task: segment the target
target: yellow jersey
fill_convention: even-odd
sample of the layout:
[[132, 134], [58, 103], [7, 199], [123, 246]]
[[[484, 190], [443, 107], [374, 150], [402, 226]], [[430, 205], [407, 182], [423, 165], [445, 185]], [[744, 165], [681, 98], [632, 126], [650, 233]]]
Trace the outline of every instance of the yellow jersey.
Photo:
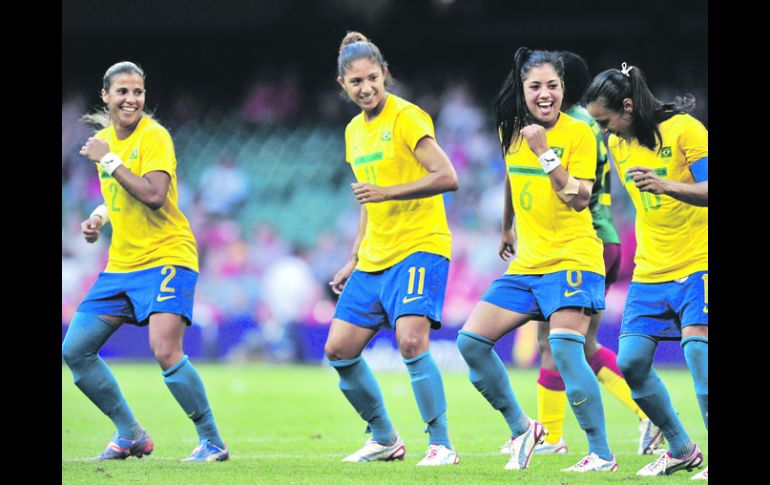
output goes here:
[[[587, 209], [578, 212], [567, 206], [557, 195], [536, 156], [521, 135], [516, 143], [512, 143], [505, 156], [507, 175], [510, 181], [517, 239], [516, 253], [505, 274], [547, 274], [565, 270], [581, 270], [593, 272], [604, 276], [603, 246], [593, 227], [591, 211]], [[587, 124], [569, 116], [562, 112], [554, 126], [545, 133], [548, 146], [555, 151], [563, 166], [572, 177], [594, 180], [596, 173], [597, 146], [596, 138]]]
[[162, 265], [177, 265], [199, 271], [196, 241], [188, 221], [178, 207], [178, 201], [175, 152], [171, 136], [165, 128], [147, 116], [143, 116], [130, 136], [118, 141], [113, 125], [99, 131], [95, 136], [107, 142], [112, 152], [119, 156], [126, 168], [139, 177], [153, 171], [165, 171], [171, 178], [166, 198], [161, 208], [154, 211], [135, 198], [97, 163], [95, 164], [100, 178], [101, 191], [109, 212], [109, 218], [113, 228], [108, 263], [105, 272], [132, 272]]
[[637, 242], [637, 247], [634, 259], [635, 265], [632, 281], [646, 283], [673, 281], [699, 271], [708, 271], [708, 208], [691, 205], [668, 196], [639, 191], [626, 171], [628, 167], [637, 166], [651, 167], [661, 178], [686, 183], [695, 183], [689, 167], [695, 162], [708, 156], [708, 132], [701, 122], [688, 114], [677, 114], [658, 125], [662, 138], [662, 145], [653, 150], [641, 145], [634, 138], [630, 143], [614, 135], [609, 136], [608, 145], [618, 174], [636, 209], [635, 231]]
[[[373, 120], [367, 121], [363, 112], [352, 119], [345, 129], [346, 160], [351, 166], [357, 181], [382, 186], [389, 186], [416, 181], [429, 173], [420, 163], [414, 154], [417, 143], [425, 136], [435, 137], [433, 123], [429, 115], [417, 106], [389, 92], [381, 113]], [[365, 204], [367, 222], [364, 237], [358, 252], [359, 259], [356, 269], [368, 272], [378, 271], [391, 267], [415, 252], [421, 251], [440, 255], [450, 259], [451, 253], [451, 236], [446, 217], [443, 196], [439, 195], [410, 200], [393, 200]]]

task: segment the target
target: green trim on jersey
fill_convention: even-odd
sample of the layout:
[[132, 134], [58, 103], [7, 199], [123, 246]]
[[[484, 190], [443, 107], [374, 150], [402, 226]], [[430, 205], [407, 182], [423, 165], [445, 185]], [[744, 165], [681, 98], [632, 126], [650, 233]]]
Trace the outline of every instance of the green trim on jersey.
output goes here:
[[542, 168], [538, 168], [522, 166], [512, 166], [508, 166], [508, 173], [513, 174], [521, 175], [540, 176], [548, 176]]
[[[653, 171], [658, 175], [662, 177], [664, 177], [668, 175], [668, 170], [665, 166], [660, 168], [655, 168]], [[625, 182], [631, 182], [632, 178], [630, 174], [626, 172], [624, 179]]]
[[383, 152], [377, 152], [357, 157], [354, 161], [355, 166], [359, 165], [373, 162], [378, 161], [383, 159]]
[[[587, 110], [578, 104], [574, 104], [569, 110], [564, 111], [567, 115], [584, 122], [590, 126], [597, 140], [597, 168], [591, 195], [589, 201], [589, 209], [592, 215], [593, 225], [598, 237], [606, 244], [620, 244], [620, 239], [612, 219], [611, 206], [601, 202], [610, 198], [610, 172], [606, 169], [608, 161], [607, 152], [600, 129], [595, 121], [590, 115]], [[606, 198], [601, 196], [606, 194]]]

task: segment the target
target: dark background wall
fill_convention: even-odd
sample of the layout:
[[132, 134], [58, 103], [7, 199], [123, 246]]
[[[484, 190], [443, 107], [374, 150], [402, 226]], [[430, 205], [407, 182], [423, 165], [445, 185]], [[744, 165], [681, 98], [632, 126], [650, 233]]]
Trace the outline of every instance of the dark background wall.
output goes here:
[[452, 75], [464, 77], [480, 92], [491, 97], [510, 66], [515, 48], [525, 45], [531, 48], [568, 49], [583, 54], [594, 72], [627, 62], [641, 66], [652, 86], [674, 86], [678, 92], [697, 91], [700, 103], [707, 103], [708, 75], [708, 2], [703, 0], [650, 0], [643, 2], [553, 0], [542, 2], [455, 0], [277, 0], [202, 0], [135, 0], [124, 4], [94, 0], [62, 0], [62, 94], [92, 86], [96, 91], [105, 68], [120, 58], [138, 61], [148, 72], [154, 99], [164, 99], [169, 92], [183, 90], [226, 107], [239, 104], [252, 80], [264, 70], [273, 70], [269, 74], [279, 78], [286, 67], [298, 76], [306, 97], [333, 85], [337, 47], [346, 30], [360, 30], [379, 44], [397, 79], [405, 75], [427, 82], [441, 82]]

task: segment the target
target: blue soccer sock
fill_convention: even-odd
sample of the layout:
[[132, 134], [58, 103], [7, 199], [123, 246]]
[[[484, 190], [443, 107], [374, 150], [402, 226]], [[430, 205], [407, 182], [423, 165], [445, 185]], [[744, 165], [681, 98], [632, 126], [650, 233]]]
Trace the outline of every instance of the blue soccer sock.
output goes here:
[[698, 336], [682, 338], [681, 344], [688, 367], [694, 380], [696, 396], [698, 400], [706, 429], [708, 429], [708, 338]]
[[200, 440], [208, 440], [220, 448], [224, 448], [224, 443], [218, 431], [207, 397], [204, 385], [197, 371], [189, 360], [188, 356], [184, 355], [178, 362], [168, 369], [162, 372], [165, 383], [187, 416], [193, 421]]
[[586, 433], [589, 443], [589, 451], [595, 453], [604, 460], [612, 460], [612, 455], [607, 439], [603, 407], [598, 380], [585, 359], [584, 350], [585, 338], [580, 335], [561, 333], [554, 333], [549, 336], [549, 341], [556, 366], [565, 384], [567, 397], [580, 426]]
[[513, 393], [505, 366], [500, 358], [493, 349], [494, 341], [466, 330], [460, 330], [458, 333], [457, 344], [460, 352], [470, 369], [470, 380], [477, 389], [495, 409], [501, 412], [509, 426], [512, 436], [516, 437], [524, 433], [529, 428], [529, 419], [523, 411]]
[[617, 363], [632, 392], [632, 397], [654, 424], [660, 428], [669, 443], [671, 455], [676, 458], [681, 458], [690, 454], [694, 446], [677, 415], [665, 386], [652, 366], [657, 341], [651, 337], [640, 335], [620, 335]]
[[137, 439], [143, 430], [136, 420], [121, 391], [113, 374], [97, 352], [117, 329], [103, 318], [94, 314], [75, 312], [62, 345], [62, 357], [72, 372], [75, 384], [115, 425], [120, 437], [128, 439]]
[[353, 359], [333, 361], [329, 362], [330, 366], [334, 367], [340, 376], [339, 386], [345, 396], [361, 417], [368, 423], [368, 427], [372, 434], [372, 438], [380, 444], [387, 445], [394, 443], [398, 436], [385, 408], [380, 388], [373, 374], [363, 358], [359, 356]]
[[423, 421], [426, 422], [429, 435], [429, 443], [440, 445], [452, 449], [448, 435], [448, 426], [446, 414], [447, 406], [442, 378], [440, 371], [429, 350], [415, 357], [404, 360], [411, 378], [411, 382], [415, 396]]

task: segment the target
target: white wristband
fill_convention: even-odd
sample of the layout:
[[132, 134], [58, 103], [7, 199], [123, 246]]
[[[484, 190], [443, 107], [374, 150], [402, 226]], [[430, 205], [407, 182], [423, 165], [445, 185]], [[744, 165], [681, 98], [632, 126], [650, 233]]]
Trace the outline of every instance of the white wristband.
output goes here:
[[562, 164], [560, 160], [552, 149], [549, 149], [537, 158], [543, 168], [546, 174], [548, 174], [554, 170]]
[[90, 215], [89, 219], [95, 216], [100, 216], [102, 220], [102, 227], [109, 221], [109, 213], [106, 204], [101, 204], [94, 209]]
[[110, 152], [101, 159], [99, 163], [105, 170], [108, 174], [112, 175], [118, 166], [122, 165], [123, 163], [119, 157], [115, 153]]

